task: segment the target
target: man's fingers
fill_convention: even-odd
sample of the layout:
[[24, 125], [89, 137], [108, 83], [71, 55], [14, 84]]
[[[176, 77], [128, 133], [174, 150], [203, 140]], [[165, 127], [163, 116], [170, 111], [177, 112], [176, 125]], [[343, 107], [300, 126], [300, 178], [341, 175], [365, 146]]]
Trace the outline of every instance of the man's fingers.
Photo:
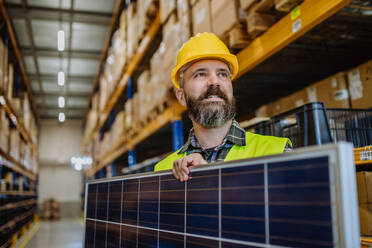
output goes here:
[[173, 166], [172, 171], [172, 172], [175, 178], [178, 179], [179, 179], [178, 173], [177, 172], [175, 168]]

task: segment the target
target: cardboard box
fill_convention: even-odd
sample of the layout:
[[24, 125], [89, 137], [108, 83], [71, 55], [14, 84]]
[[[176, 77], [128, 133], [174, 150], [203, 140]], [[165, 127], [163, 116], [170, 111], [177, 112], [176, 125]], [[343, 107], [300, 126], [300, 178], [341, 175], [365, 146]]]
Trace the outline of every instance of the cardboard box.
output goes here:
[[126, 112], [125, 119], [125, 126], [128, 130], [129, 129], [132, 127], [133, 123], [133, 116], [134, 112], [133, 105], [133, 99], [128, 99], [125, 103], [125, 114]]
[[264, 105], [259, 108], [255, 111], [255, 115], [258, 117], [271, 117], [282, 112], [281, 109], [280, 100], [277, 100]]
[[363, 235], [368, 235], [366, 236], [372, 235], [372, 204], [363, 204], [359, 205], [359, 211], [360, 229], [360, 234]]
[[300, 4], [303, 0], [275, 0], [275, 9], [279, 11], [288, 12], [292, 10], [295, 7]]
[[179, 18], [180, 30], [180, 34], [179, 32], [181, 43], [182, 44], [183, 44], [187, 41], [188, 41], [192, 34], [191, 27], [191, 16], [187, 14]]
[[160, 15], [161, 23], [165, 23], [172, 12], [175, 11], [176, 7], [176, 0], [160, 0]]
[[350, 96], [351, 100], [351, 104], [352, 108], [372, 108], [372, 102], [371, 98], [372, 92], [372, 60], [347, 72]]
[[305, 91], [303, 90], [296, 92], [286, 97], [281, 98], [280, 101], [280, 112], [284, 112], [295, 108], [303, 105], [306, 103], [307, 95]]
[[199, 0], [192, 8], [192, 13], [193, 19], [192, 17], [193, 23], [193, 34], [196, 35], [197, 33], [208, 32], [212, 32], [211, 10], [210, 0]]
[[307, 99], [304, 103], [317, 102], [323, 102], [326, 108], [350, 108], [349, 100], [349, 96], [345, 73], [340, 72], [330, 77], [320, 81], [310, 86], [305, 88], [307, 95]]
[[6, 94], [8, 98], [9, 99], [13, 98], [13, 94], [14, 80], [14, 68], [13, 64], [9, 64], [9, 69], [8, 76], [9, 80], [8, 81], [7, 94]]
[[134, 54], [138, 44], [138, 31], [137, 33], [138, 28], [137, 7], [135, 2], [133, 2], [128, 6], [127, 11], [127, 53], [127, 60], [131, 59]]
[[245, 11], [249, 10], [249, 8], [253, 6], [256, 2], [257, 3], [258, 0], [240, 0], [240, 4], [241, 8]]
[[20, 142], [20, 135], [17, 129], [10, 129], [10, 137], [9, 141], [10, 143], [9, 148], [10, 148], [9, 152], [10, 156], [14, 158], [17, 161], [19, 161], [20, 157], [20, 146], [19, 148]]
[[361, 172], [357, 172], [357, 180], [358, 198], [359, 204], [364, 204], [369, 203], [367, 204], [372, 204], [372, 172], [368, 171], [363, 171]]
[[244, 22], [246, 18], [246, 13], [242, 11], [239, 7], [239, 0], [211, 0], [212, 25], [212, 29], [215, 34], [220, 37], [224, 34], [232, 29], [235, 25], [239, 25], [240, 22]]
[[185, 15], [190, 15], [191, 13], [191, 5], [189, 0], [177, 0], [177, 17], [179, 18], [184, 16]]
[[6, 115], [5, 110], [4, 108], [0, 108], [0, 148], [1, 148], [3, 152], [8, 153], [9, 149], [9, 121]]

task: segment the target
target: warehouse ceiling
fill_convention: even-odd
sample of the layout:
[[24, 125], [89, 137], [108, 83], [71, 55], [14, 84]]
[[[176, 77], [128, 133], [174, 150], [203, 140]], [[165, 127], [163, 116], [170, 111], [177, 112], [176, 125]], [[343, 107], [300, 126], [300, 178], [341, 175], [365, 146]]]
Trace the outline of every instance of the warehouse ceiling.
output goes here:
[[[5, 0], [5, 4], [15, 30], [18, 45], [23, 58], [26, 69], [36, 101], [40, 117], [44, 119], [57, 119], [60, 112], [64, 112], [67, 119], [82, 119], [88, 106], [89, 96], [91, 92], [94, 78], [98, 70], [100, 58], [109, 28], [114, 7], [116, 0]], [[57, 33], [60, 29], [64, 31], [64, 51], [58, 51], [57, 42]], [[59, 85], [57, 74], [63, 71], [65, 80], [63, 86]], [[59, 108], [59, 96], [65, 97], [65, 107]]]

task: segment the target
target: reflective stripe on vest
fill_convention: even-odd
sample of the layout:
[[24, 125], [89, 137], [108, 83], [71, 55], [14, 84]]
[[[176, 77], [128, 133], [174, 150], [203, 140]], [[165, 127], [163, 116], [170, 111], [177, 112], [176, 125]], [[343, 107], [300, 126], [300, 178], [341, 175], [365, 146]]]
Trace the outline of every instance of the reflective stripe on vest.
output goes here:
[[[282, 138], [271, 136], [267, 136], [255, 134], [246, 131], [246, 146], [241, 146], [235, 145], [231, 148], [226, 157], [224, 161], [229, 161], [250, 158], [255, 157], [275, 154], [282, 153], [287, 143], [292, 143], [288, 138]], [[172, 169], [174, 161], [187, 155], [186, 152], [182, 154], [176, 154], [183, 148], [171, 154], [167, 157], [161, 161], [156, 164], [154, 171], [167, 170]]]

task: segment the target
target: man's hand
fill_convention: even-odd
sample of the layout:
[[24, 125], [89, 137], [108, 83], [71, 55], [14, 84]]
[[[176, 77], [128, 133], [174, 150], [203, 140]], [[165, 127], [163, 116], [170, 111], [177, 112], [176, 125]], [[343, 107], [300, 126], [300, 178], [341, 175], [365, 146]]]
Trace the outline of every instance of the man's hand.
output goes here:
[[173, 174], [176, 178], [182, 182], [186, 181], [190, 178], [189, 177], [190, 168], [196, 166], [204, 164], [208, 164], [207, 163], [199, 153], [194, 153], [190, 154], [185, 157], [175, 160], [173, 166], [172, 170]]

